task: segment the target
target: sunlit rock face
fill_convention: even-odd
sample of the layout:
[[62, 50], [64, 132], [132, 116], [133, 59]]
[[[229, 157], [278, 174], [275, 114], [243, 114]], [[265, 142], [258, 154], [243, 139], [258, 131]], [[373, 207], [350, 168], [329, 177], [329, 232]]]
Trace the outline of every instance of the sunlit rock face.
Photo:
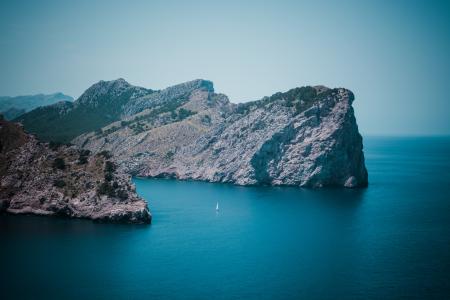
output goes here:
[[288, 185], [308, 187], [339, 186], [351, 188], [367, 186], [368, 178], [364, 160], [362, 137], [359, 133], [352, 106], [354, 97], [351, 91], [342, 88], [330, 89], [322, 86], [297, 88], [255, 101], [242, 104], [232, 104], [225, 95], [215, 93], [212, 82], [205, 80], [196, 80], [134, 98], [123, 107], [120, 120], [104, 127], [99, 131], [82, 134], [73, 140], [76, 145], [96, 153], [107, 150], [112, 153], [121, 170], [136, 176], [151, 177], [163, 177], [232, 183], [242, 185]]

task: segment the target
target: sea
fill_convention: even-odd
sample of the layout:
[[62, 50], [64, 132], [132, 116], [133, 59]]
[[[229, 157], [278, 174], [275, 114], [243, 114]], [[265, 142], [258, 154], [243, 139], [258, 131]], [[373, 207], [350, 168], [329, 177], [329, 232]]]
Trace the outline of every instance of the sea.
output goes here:
[[153, 217], [152, 225], [130, 225], [95, 223], [91, 221], [35, 216], [0, 215], [0, 299], [312, 299], [450, 299], [450, 137], [366, 137], [363, 142], [369, 176], [369, 187], [355, 190], [339, 188], [307, 189], [296, 187], [246, 187], [223, 184], [162, 179], [134, 179], [138, 193], [148, 201]]

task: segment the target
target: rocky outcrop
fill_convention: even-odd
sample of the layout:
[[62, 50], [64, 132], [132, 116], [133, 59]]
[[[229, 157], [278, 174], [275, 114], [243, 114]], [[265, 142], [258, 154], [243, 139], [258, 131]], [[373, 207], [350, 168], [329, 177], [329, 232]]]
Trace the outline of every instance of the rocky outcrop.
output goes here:
[[77, 218], [85, 218], [98, 221], [136, 223], [150, 223], [151, 216], [145, 201], [137, 196], [135, 189], [130, 180], [130, 176], [119, 171], [116, 166], [110, 159], [110, 154], [104, 152], [93, 155], [88, 150], [80, 150], [73, 146], [69, 146], [40, 142], [33, 136], [25, 133], [18, 124], [0, 120], [0, 211], [16, 214], [24, 214], [53, 215]]
[[[308, 187], [338, 186], [351, 188], [368, 186], [368, 177], [364, 159], [362, 138], [359, 133], [352, 106], [354, 93], [342, 88], [331, 89], [321, 86], [296, 88], [256, 101], [233, 105], [224, 94], [215, 93], [212, 82], [199, 79], [157, 91], [134, 86], [121, 79], [113, 81], [101, 81], [93, 85], [76, 102], [62, 102], [33, 110], [21, 117], [25, 127], [39, 134], [42, 140], [24, 132], [19, 124], [0, 119], [0, 211], [64, 216], [114, 222], [149, 223], [151, 218], [146, 202], [137, 196], [130, 175], [146, 177], [163, 177], [232, 183], [242, 185], [284, 185]], [[66, 141], [73, 136], [73, 146], [42, 142], [46, 140]]]
[[339, 186], [352, 188], [366, 186], [368, 182], [364, 159], [362, 138], [358, 131], [352, 105], [354, 97], [351, 91], [342, 88], [330, 89], [322, 86], [297, 88], [252, 102], [237, 105], [230, 103], [225, 95], [215, 93], [211, 81], [196, 80], [127, 102], [120, 121], [112, 123], [96, 133], [92, 132], [78, 137], [72, 142], [93, 152], [110, 151], [122, 170], [134, 175], [146, 177], [166, 177], [232, 183], [242, 185], [291, 185], [308, 187]]

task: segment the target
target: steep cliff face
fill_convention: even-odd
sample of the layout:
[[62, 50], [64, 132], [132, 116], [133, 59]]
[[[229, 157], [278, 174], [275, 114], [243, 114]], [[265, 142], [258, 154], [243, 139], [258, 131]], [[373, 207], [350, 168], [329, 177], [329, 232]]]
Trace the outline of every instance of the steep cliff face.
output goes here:
[[309, 187], [336, 186], [359, 187], [367, 185], [367, 172], [365, 167], [362, 140], [357, 127], [352, 106], [354, 95], [346, 89], [329, 89], [321, 86], [296, 88], [284, 93], [278, 93], [257, 101], [237, 105], [230, 103], [225, 95], [215, 94], [211, 81], [197, 80], [176, 87], [165, 94], [158, 93], [128, 102], [122, 121], [113, 123], [103, 128], [101, 132], [84, 134], [76, 138], [73, 142], [94, 152], [109, 150], [124, 171], [137, 176], [203, 180], [214, 182], [228, 182], [243, 185], [265, 184], [270, 185], [293, 185]]
[[130, 176], [118, 171], [107, 153], [99, 153], [93, 156], [88, 151], [62, 145], [50, 144], [39, 142], [35, 137], [25, 133], [18, 124], [0, 120], [0, 210], [16, 214], [29, 213], [43, 215], [55, 215], [79, 218], [86, 218], [100, 221], [138, 223], [150, 223], [151, 216], [145, 201], [137, 196], [135, 189], [130, 180]]

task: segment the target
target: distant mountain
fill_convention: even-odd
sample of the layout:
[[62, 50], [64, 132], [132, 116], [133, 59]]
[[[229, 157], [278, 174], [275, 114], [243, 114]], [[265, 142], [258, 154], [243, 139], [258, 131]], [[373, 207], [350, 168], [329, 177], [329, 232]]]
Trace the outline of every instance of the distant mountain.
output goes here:
[[14, 120], [21, 122], [28, 132], [35, 134], [42, 140], [46, 141], [69, 142], [74, 138], [79, 135], [86, 132], [94, 131], [115, 121], [119, 120], [126, 104], [134, 99], [153, 94], [153, 90], [143, 88], [134, 86], [122, 79], [111, 81], [101, 81], [93, 85], [84, 92], [76, 101], [72, 102], [66, 101], [43, 107], [38, 108], [20, 116]]
[[62, 93], [56, 93], [48, 95], [42, 94], [34, 95], [11, 97], [6, 96], [0, 97], [0, 112], [7, 120], [11, 120], [20, 116], [21, 115], [38, 107], [50, 105], [62, 101], [73, 101], [73, 98]]

